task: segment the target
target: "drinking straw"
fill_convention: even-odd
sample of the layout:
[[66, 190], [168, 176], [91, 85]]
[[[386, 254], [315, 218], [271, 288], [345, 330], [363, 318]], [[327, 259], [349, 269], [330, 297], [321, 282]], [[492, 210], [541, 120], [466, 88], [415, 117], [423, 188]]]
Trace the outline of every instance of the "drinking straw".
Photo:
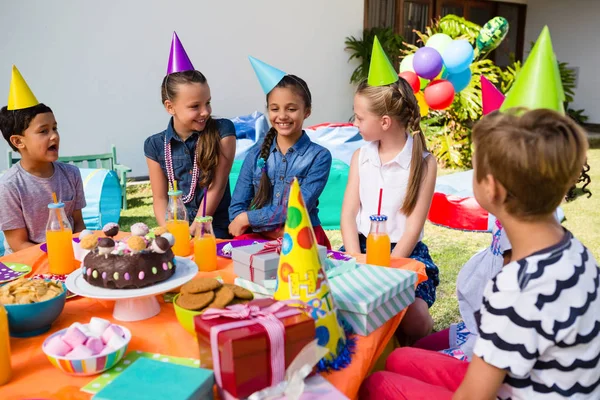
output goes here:
[[381, 215], [381, 211], [382, 197], [383, 188], [380, 188], [379, 194], [379, 198], [378, 209], [377, 215]]
[[[174, 212], [174, 221], [177, 222], [177, 205], [176, 196], [173, 196]], [[173, 183], [173, 187], [174, 191], [177, 191], [177, 183], [176, 179]]]
[[206, 212], [207, 194], [207, 188], [204, 188], [204, 192], [203, 199], [204, 197], [203, 208], [203, 217], [206, 217]]
[[[64, 228], [61, 216], [59, 211], [57, 207], [55, 210], [56, 214], [61, 230], [61, 231], [65, 229]], [[58, 203], [57, 196], [55, 192], [52, 192], [52, 197], [54, 204], [56, 204]]]

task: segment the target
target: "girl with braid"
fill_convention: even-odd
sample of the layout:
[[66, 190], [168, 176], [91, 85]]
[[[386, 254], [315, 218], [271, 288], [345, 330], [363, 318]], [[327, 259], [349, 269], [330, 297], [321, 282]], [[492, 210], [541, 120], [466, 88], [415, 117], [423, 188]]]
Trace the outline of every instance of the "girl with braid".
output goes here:
[[[288, 202], [289, 188], [294, 178], [298, 178], [303, 198], [318, 242], [330, 249], [330, 243], [322, 228], [318, 215], [318, 199], [326, 184], [333, 159], [327, 149], [312, 142], [302, 128], [303, 122], [311, 113], [312, 96], [305, 81], [295, 75], [288, 75], [255, 59], [251, 59], [256, 72], [266, 94], [269, 121], [272, 126], [261, 144], [251, 149], [245, 159], [233, 194], [229, 211], [230, 218], [229, 233], [238, 239], [254, 239], [261, 238], [274, 239], [282, 236], [287, 213], [285, 208]], [[276, 76], [265, 77], [261, 75], [270, 72]], [[263, 68], [256, 69], [256, 63], [261, 63]]]
[[368, 143], [355, 152], [351, 161], [349, 176], [342, 209], [341, 228], [345, 251], [352, 253], [366, 253], [366, 241], [370, 228], [370, 216], [377, 213], [380, 188], [384, 188], [380, 213], [388, 217], [386, 227], [390, 238], [393, 257], [412, 258], [425, 263], [428, 280], [419, 284], [416, 290], [416, 300], [408, 309], [400, 325], [400, 331], [406, 341], [411, 342], [429, 334], [433, 327], [433, 321], [428, 311], [435, 301], [436, 287], [439, 283], [438, 268], [431, 259], [427, 246], [422, 241], [424, 224], [428, 214], [434, 191], [437, 169], [436, 160], [426, 149], [425, 137], [420, 127], [420, 109], [411, 87], [404, 79], [398, 78], [392, 83], [374, 87], [365, 81], [359, 85], [354, 98], [355, 125]]

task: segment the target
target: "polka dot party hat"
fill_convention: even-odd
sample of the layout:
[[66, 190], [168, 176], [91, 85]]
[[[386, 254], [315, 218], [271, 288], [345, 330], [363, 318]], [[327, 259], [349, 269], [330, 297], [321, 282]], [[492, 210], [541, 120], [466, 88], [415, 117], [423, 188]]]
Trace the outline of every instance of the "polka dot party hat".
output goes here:
[[277, 276], [277, 286], [274, 296], [275, 300], [299, 300], [305, 303], [310, 307], [308, 312], [315, 320], [318, 345], [329, 349], [330, 353], [325, 358], [331, 360], [337, 358], [339, 350], [345, 348], [346, 340], [344, 331], [338, 322], [336, 309], [325, 272], [318, 254], [316, 239], [297, 179], [291, 183], [287, 215]]

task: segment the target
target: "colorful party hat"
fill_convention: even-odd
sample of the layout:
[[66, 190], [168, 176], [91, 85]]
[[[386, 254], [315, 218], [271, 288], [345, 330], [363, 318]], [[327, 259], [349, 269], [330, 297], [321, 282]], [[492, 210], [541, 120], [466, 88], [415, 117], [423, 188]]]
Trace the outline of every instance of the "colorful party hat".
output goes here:
[[543, 29], [530, 54], [517, 76], [514, 83], [500, 109], [502, 111], [515, 107], [525, 107], [529, 109], [539, 109], [541, 108], [550, 109], [564, 114], [564, 92], [557, 62], [553, 49], [549, 30], [546, 25]]
[[329, 348], [330, 353], [325, 359], [333, 360], [337, 358], [346, 346], [346, 338], [344, 330], [340, 325], [337, 318], [337, 313], [326, 274], [319, 257], [315, 235], [311, 223], [300, 189], [298, 180], [294, 179], [291, 185], [289, 197], [287, 215], [277, 276], [277, 286], [273, 297], [277, 300], [300, 300], [309, 306], [309, 313], [315, 320], [318, 345]]
[[167, 75], [178, 72], [182, 72], [191, 70], [195, 69], [190, 60], [183, 46], [176, 33], [177, 32], [173, 32], [172, 42], [170, 52], [169, 60], [167, 70]]
[[504, 101], [505, 97], [484, 75], [481, 75], [481, 83], [482, 103], [483, 115], [486, 115], [494, 111], [499, 109]]
[[7, 110], [17, 110], [32, 107], [39, 103], [35, 96], [22, 76], [16, 66], [13, 65], [7, 106]]
[[373, 44], [368, 77], [368, 84], [371, 86], [384, 86], [395, 82], [399, 79], [398, 74], [384, 51], [376, 35]]
[[249, 59], [265, 95], [269, 93], [287, 74], [280, 70], [249, 55]]

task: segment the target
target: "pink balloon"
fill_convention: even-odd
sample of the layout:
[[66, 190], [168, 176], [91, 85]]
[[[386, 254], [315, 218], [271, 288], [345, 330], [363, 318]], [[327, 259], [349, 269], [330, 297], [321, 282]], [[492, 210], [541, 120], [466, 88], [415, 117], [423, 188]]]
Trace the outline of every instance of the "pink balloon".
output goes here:
[[453, 85], [448, 80], [435, 80], [430, 83], [424, 91], [425, 100], [431, 109], [438, 110], [442, 110], [448, 108], [453, 102], [455, 93]]
[[420, 89], [420, 81], [418, 76], [415, 72], [409, 71], [404, 71], [399, 74], [399, 78], [400, 77], [404, 79], [410, 84], [412, 88], [414, 93], [417, 93]]

